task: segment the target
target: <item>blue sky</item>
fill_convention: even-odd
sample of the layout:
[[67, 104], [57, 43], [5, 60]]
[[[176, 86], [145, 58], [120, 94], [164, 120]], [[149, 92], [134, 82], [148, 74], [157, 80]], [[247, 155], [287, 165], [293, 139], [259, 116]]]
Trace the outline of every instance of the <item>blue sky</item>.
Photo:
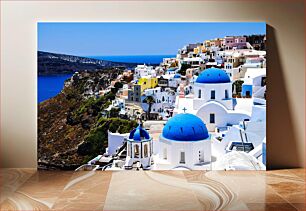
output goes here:
[[176, 54], [176, 50], [189, 43], [202, 42], [207, 39], [235, 35], [266, 34], [266, 25], [262, 22], [256, 22], [233, 23], [229, 22], [227, 23], [38, 23], [38, 50], [50, 52], [68, 54], [80, 56], [95, 56], [118, 55], [159, 55]]

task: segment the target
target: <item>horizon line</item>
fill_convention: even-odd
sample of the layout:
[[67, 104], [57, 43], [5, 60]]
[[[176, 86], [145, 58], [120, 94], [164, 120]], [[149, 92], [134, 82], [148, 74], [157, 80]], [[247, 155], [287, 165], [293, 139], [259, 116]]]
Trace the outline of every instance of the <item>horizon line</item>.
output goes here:
[[120, 55], [122, 54], [112, 55], [78, 55], [67, 53], [57, 52], [53, 52], [42, 50], [37, 50], [37, 52], [41, 52], [57, 54], [69, 55], [73, 56], [84, 57], [90, 57], [107, 56], [166, 56], [170, 55], [173, 56], [177, 54], [175, 53], [176, 54], [170, 53], [153, 54], [124, 54]]

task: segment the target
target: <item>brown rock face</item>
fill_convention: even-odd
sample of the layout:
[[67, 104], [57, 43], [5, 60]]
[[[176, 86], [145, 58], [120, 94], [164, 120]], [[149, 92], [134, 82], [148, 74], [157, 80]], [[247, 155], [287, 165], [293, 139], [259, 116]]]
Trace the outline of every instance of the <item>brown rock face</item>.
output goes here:
[[[111, 69], [109, 70], [81, 73], [76, 78], [76, 73], [72, 78], [66, 81], [65, 86], [61, 93], [54, 97], [39, 104], [38, 107], [38, 164], [40, 168], [74, 169], [92, 158], [105, 151], [107, 140], [107, 131], [109, 126], [113, 122], [120, 125], [122, 121], [129, 121], [125, 120], [104, 119], [101, 114], [104, 109], [108, 107], [115, 93], [109, 93], [97, 98], [93, 96], [89, 96], [84, 92], [99, 90], [109, 85], [111, 80], [115, 79], [119, 73], [117, 69]], [[83, 148], [88, 145], [92, 148], [86, 149], [86, 153], [78, 154], [78, 149], [81, 145]], [[131, 129], [127, 127], [125, 130]], [[104, 124], [106, 120], [108, 123]]]

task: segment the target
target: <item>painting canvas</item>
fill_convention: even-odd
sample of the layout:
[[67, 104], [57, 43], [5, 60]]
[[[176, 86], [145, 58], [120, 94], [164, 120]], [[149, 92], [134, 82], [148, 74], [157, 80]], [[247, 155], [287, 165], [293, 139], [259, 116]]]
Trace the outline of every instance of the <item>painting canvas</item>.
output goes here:
[[39, 22], [37, 26], [38, 32], [37, 70], [38, 78], [37, 104], [38, 108], [38, 165], [40, 169], [55, 169], [85, 171], [98, 171], [119, 170], [126, 171], [149, 170], [266, 170], [266, 25], [262, 22], [170, 22], [147, 22], [137, 23], [101, 22], [89, 23]]

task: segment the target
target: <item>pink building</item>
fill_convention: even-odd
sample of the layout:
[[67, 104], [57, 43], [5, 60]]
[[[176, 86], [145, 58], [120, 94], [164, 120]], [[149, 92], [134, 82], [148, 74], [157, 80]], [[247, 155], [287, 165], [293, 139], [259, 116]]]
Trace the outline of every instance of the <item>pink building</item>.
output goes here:
[[242, 49], [247, 48], [247, 46], [246, 37], [240, 36], [227, 36], [224, 38], [225, 48], [227, 49], [231, 49], [235, 47], [238, 49]]

